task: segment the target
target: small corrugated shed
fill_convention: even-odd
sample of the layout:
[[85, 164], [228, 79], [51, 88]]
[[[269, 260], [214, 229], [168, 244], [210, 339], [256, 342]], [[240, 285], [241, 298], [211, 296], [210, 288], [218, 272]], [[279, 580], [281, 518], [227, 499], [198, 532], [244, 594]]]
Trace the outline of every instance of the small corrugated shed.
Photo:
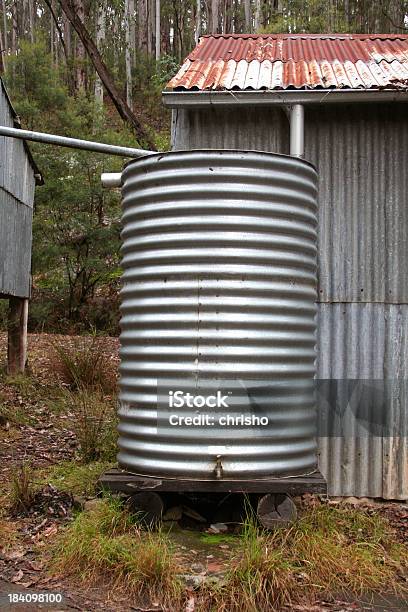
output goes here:
[[264, 35], [252, 35], [204, 36], [184, 62], [176, 76], [167, 84], [170, 90], [266, 90], [289, 89], [371, 88], [406, 87], [408, 83], [408, 35], [306, 35], [270, 34]]
[[[286, 105], [300, 102], [305, 108], [305, 157], [317, 167], [319, 174], [318, 295], [317, 371], [319, 380], [327, 381], [325, 397], [319, 397], [319, 409], [323, 419], [329, 402], [332, 409], [340, 399], [346, 382], [370, 381], [387, 387], [386, 400], [389, 428], [386, 432], [369, 431], [363, 437], [352, 434], [319, 437], [319, 466], [328, 479], [329, 494], [364, 496], [391, 499], [408, 499], [408, 389], [406, 381], [408, 368], [408, 121], [407, 104], [408, 36], [404, 35], [281, 35], [204, 37], [164, 92], [164, 102], [173, 108], [172, 149], [217, 148], [238, 148], [289, 154], [289, 128]], [[282, 63], [280, 89], [273, 89], [273, 80], [262, 90], [260, 76], [263, 62]], [[334, 75], [341, 74], [343, 78], [325, 82], [322, 78], [328, 64]], [[230, 80], [220, 84], [228, 66], [233, 70], [236, 90]], [[360, 83], [353, 82], [350, 76], [359, 73]], [[250, 68], [255, 77], [249, 82]]]
[[[42, 177], [25, 142], [15, 139], [0, 136], [0, 297], [17, 297], [26, 298], [30, 297], [31, 274], [32, 221], [34, 198], [34, 188], [36, 183], [42, 184]], [[11, 127], [20, 127], [17, 115], [12, 106], [4, 85], [0, 78], [0, 125]]]

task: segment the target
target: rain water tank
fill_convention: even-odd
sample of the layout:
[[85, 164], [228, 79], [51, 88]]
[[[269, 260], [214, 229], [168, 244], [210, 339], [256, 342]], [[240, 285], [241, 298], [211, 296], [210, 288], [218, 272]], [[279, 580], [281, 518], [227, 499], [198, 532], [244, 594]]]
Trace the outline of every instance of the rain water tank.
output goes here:
[[[122, 175], [123, 213], [123, 268], [118, 466], [133, 473], [148, 476], [204, 480], [261, 478], [306, 474], [316, 469], [316, 422], [313, 378], [315, 374], [316, 226], [316, 171], [310, 163], [298, 158], [260, 152], [228, 150], [195, 150], [154, 154], [128, 163]], [[267, 418], [268, 425], [221, 425], [216, 418], [211, 426], [162, 428], [158, 422], [158, 386], [184, 379], [204, 383], [238, 386], [250, 397], [250, 410]], [[248, 414], [248, 402], [243, 409], [239, 402], [229, 411]], [[213, 416], [227, 412], [223, 406], [212, 408]]]

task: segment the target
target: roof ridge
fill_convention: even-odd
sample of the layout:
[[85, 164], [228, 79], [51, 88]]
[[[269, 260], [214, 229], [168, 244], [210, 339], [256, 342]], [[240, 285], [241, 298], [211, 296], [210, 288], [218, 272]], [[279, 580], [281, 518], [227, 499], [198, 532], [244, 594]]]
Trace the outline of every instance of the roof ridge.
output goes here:
[[249, 39], [270, 38], [281, 39], [279, 38], [300, 39], [314, 38], [319, 39], [342, 39], [346, 40], [355, 39], [404, 39], [408, 38], [408, 33], [404, 34], [388, 33], [373, 33], [369, 34], [355, 33], [271, 33], [247, 34], [229, 33], [227, 34], [206, 34], [201, 36], [200, 38], [219, 38], [230, 39], [237, 38]]

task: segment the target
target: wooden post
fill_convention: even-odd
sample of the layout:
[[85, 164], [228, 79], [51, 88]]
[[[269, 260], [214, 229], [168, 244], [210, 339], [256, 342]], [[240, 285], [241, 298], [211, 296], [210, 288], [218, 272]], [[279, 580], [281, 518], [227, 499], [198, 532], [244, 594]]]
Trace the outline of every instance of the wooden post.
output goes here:
[[24, 372], [27, 358], [27, 332], [28, 310], [28, 298], [9, 297], [8, 327], [8, 374], [13, 375]]

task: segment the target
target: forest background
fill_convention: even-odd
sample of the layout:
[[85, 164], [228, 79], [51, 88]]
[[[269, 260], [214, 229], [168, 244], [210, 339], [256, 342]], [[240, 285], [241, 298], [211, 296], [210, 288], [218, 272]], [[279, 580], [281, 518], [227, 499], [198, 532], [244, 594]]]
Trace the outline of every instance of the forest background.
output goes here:
[[[203, 33], [306, 32], [406, 33], [408, 1], [332, 0], [118, 0], [0, 0], [0, 69], [23, 128], [130, 146], [166, 150], [170, 147], [170, 114], [161, 106], [161, 91]], [[29, 330], [79, 333], [93, 330], [116, 336], [119, 328], [120, 248], [120, 198], [118, 193], [101, 190], [100, 174], [105, 171], [120, 171], [123, 161], [118, 158], [31, 143], [31, 149], [46, 183], [36, 189], [32, 274], [33, 289], [29, 320]], [[0, 325], [5, 326], [5, 301], [0, 301]]]

